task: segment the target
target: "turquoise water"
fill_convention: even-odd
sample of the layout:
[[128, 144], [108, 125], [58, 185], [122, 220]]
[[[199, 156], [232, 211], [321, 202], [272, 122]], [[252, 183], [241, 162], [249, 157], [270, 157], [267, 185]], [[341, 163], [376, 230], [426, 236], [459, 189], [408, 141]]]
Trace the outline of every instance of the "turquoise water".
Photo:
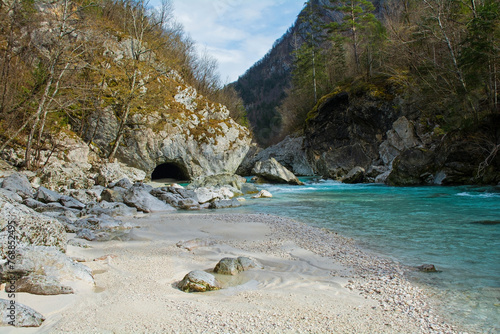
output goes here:
[[408, 266], [417, 266], [430, 263], [435, 265], [439, 273], [414, 273], [412, 278], [431, 287], [453, 320], [479, 328], [483, 332], [500, 333], [500, 187], [394, 187], [372, 184], [349, 185], [331, 181], [316, 181], [306, 180], [306, 186], [264, 185], [259, 188], [268, 189], [273, 195], [273, 199], [248, 200], [240, 210], [246, 212], [259, 212], [287, 216], [315, 226], [327, 228], [358, 240], [363, 247], [390, 257]]

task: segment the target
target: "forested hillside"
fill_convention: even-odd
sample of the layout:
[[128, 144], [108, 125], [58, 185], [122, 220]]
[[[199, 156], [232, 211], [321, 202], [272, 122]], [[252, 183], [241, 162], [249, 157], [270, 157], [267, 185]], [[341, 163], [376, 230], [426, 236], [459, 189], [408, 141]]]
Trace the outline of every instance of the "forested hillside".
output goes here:
[[[96, 132], [100, 125], [107, 125], [105, 136], [113, 138], [99, 147], [98, 155], [112, 161], [126, 140], [152, 120], [138, 120], [137, 115], [152, 115], [163, 110], [165, 115], [158, 122], [156, 131], [162, 130], [161, 125], [168, 121], [179, 123], [184, 109], [174, 97], [181, 90], [195, 88], [190, 104], [202, 95], [207, 106], [214, 102], [219, 102], [227, 106], [236, 120], [245, 123], [241, 101], [233, 89], [222, 87], [218, 74], [215, 59], [197, 56], [194, 44], [172, 17], [171, 2], [164, 0], [158, 8], [151, 8], [146, 1], [138, 0], [74, 0], [47, 1], [33, 0], [0, 0], [0, 153], [12, 156], [11, 152], [24, 150], [24, 157], [17, 165], [36, 170], [49, 160], [41, 152], [57, 153], [57, 136], [63, 132], [83, 138], [90, 145], [102, 134]], [[196, 116], [199, 137], [210, 127], [200, 123], [200, 116]], [[116, 129], [109, 128], [111, 118], [117, 122]]]
[[373, 94], [382, 93], [383, 89], [377, 89], [377, 83], [398, 83], [400, 90], [397, 97], [416, 107], [420, 120], [438, 135], [442, 135], [478, 125], [482, 119], [498, 112], [500, 23], [500, 3], [493, 0], [464, 0], [450, 1], [444, 0], [330, 1], [308, 1], [297, 22], [275, 45], [269, 54], [239, 79], [235, 86], [242, 96], [248, 109], [249, 117], [258, 142], [263, 145], [275, 142], [292, 132], [303, 130], [308, 113], [323, 95], [362, 86], [371, 87]]

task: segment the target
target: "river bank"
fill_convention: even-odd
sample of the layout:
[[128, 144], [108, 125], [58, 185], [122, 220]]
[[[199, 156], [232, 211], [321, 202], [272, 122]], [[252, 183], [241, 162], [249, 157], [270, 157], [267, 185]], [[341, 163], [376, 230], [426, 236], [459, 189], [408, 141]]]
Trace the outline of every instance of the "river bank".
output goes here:
[[[43, 296], [19, 294], [20, 302], [25, 302], [46, 315], [47, 319], [40, 329], [7, 329], [13, 333], [41, 332], [46, 333], [72, 332], [77, 333], [99, 332], [171, 332], [242, 333], [273, 332], [406, 333], [458, 332], [457, 328], [445, 323], [432, 309], [432, 303], [423, 290], [409, 283], [404, 276], [405, 269], [393, 261], [375, 256], [358, 248], [353, 240], [322, 229], [314, 228], [286, 218], [261, 214], [205, 214], [156, 213], [125, 219], [139, 225], [123, 241], [89, 242], [92, 248], [68, 247], [68, 255], [81, 258], [93, 271], [97, 287], [75, 286], [76, 296], [53, 296], [50, 304]], [[225, 289], [206, 293], [184, 293], [175, 286], [191, 270], [211, 270], [220, 259], [227, 257], [248, 256], [256, 259], [263, 265], [263, 269], [253, 269], [224, 279]], [[181, 241], [197, 239], [201, 240], [199, 246], [189, 250], [176, 246]]]

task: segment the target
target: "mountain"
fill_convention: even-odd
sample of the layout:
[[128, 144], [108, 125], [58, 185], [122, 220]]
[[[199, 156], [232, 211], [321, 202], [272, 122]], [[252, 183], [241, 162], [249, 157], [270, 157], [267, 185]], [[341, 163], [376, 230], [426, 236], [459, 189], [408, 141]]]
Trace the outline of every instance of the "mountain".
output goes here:
[[[233, 85], [243, 99], [247, 112], [247, 116], [253, 131], [256, 142], [263, 146], [267, 146], [275, 141], [275, 136], [279, 133], [281, 124], [281, 117], [276, 108], [281, 104], [286, 95], [291, 83], [291, 74], [294, 61], [294, 53], [304, 42], [305, 37], [311, 28], [305, 18], [307, 13], [305, 7], [298, 16], [296, 21], [281, 38], [277, 39], [269, 52], [242, 75]], [[318, 18], [323, 23], [328, 23], [338, 18], [338, 14], [329, 10], [324, 6], [330, 1], [326, 0], [312, 0], [312, 5], [319, 10]]]
[[[292, 74], [295, 57], [294, 53], [302, 46], [312, 31], [312, 25], [320, 27], [332, 22], [338, 22], [343, 14], [331, 9], [331, 2], [327, 0], [310, 0], [298, 15], [295, 22], [274, 44], [270, 51], [250, 68], [232, 84], [243, 100], [247, 111], [247, 116], [254, 134], [254, 138], [258, 144], [265, 147], [277, 142], [282, 123], [282, 117], [277, 109], [281, 104], [291, 88]], [[383, 0], [378, 0], [373, 2], [376, 8], [375, 12], [379, 15], [382, 10], [381, 4]], [[314, 22], [311, 22], [311, 9], [314, 13]]]

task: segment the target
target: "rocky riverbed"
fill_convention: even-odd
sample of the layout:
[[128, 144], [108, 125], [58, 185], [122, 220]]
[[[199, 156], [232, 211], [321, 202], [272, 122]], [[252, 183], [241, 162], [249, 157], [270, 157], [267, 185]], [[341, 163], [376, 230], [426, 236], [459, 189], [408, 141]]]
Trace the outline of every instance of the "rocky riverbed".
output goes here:
[[[93, 271], [96, 289], [77, 288], [71, 307], [52, 309], [42, 327], [48, 332], [142, 332], [146, 330], [151, 332], [236, 333], [284, 332], [399, 333], [454, 333], [460, 330], [443, 321], [433, 310], [433, 302], [423, 290], [409, 283], [404, 274], [407, 269], [394, 262], [363, 251], [352, 240], [328, 231], [311, 227], [285, 218], [258, 214], [164, 213], [139, 214], [124, 219], [125, 224], [137, 225], [128, 241], [113, 240], [105, 242], [89, 241], [87, 248], [68, 245], [67, 254], [80, 260]], [[221, 284], [221, 290], [199, 293], [185, 293], [178, 286], [188, 272], [200, 270], [214, 274]], [[246, 270], [233, 276], [222, 276], [212, 271], [222, 258], [236, 258], [242, 256], [255, 259], [261, 266]], [[48, 307], [41, 296], [23, 296], [24, 300], [43, 314]]]

